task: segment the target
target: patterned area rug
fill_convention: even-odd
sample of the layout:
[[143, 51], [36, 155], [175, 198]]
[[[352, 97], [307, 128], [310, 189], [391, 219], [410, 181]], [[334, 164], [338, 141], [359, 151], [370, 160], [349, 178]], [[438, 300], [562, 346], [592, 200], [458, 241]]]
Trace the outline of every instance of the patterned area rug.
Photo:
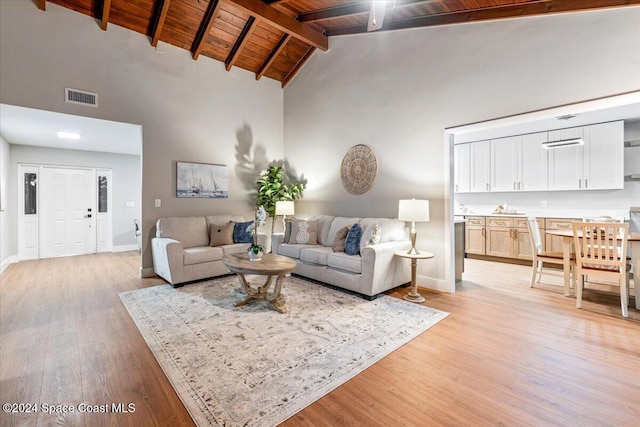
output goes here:
[[270, 308], [261, 300], [236, 309], [234, 302], [243, 298], [244, 294], [235, 275], [173, 289], [167, 284], [119, 294], [122, 300], [174, 388], [198, 426], [274, 426], [288, 418], [426, 330], [449, 314], [387, 296], [371, 301], [295, 277], [286, 278], [282, 289], [289, 312], [281, 314]]

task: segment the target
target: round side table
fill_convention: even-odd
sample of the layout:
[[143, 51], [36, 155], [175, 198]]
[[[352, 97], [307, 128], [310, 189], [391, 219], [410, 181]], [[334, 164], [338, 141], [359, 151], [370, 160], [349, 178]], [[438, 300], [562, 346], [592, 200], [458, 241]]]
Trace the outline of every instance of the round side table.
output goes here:
[[409, 293], [403, 297], [404, 299], [411, 302], [420, 303], [425, 301], [425, 298], [420, 295], [417, 290], [416, 274], [417, 262], [418, 259], [427, 259], [434, 258], [434, 254], [427, 252], [420, 252], [417, 254], [411, 254], [406, 250], [399, 251], [395, 251], [395, 255], [399, 257], [411, 259], [411, 289]]

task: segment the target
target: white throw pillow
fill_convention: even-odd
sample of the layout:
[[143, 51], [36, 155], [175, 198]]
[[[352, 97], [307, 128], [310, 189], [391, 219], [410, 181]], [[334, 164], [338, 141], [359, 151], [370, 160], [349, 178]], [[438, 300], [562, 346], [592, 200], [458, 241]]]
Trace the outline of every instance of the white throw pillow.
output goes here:
[[381, 239], [381, 233], [382, 231], [380, 225], [377, 223], [370, 223], [364, 231], [360, 243], [360, 250], [369, 245], [380, 243]]

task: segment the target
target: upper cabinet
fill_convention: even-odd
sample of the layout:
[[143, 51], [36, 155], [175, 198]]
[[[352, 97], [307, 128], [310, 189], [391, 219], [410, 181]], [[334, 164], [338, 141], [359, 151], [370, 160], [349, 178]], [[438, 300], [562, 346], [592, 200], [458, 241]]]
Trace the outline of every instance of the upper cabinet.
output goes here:
[[547, 132], [528, 134], [491, 140], [491, 190], [496, 192], [527, 191], [547, 191], [547, 171], [548, 159], [547, 150], [543, 147], [542, 143], [547, 141]]
[[623, 121], [617, 121], [557, 131], [549, 132], [549, 141], [556, 140], [578, 138], [583, 139], [583, 144], [549, 148], [549, 190], [581, 190], [620, 189], [624, 188], [624, 126]]
[[624, 185], [624, 121], [616, 121], [579, 127], [507, 137], [458, 145], [454, 146], [455, 192], [496, 192], [622, 189]]
[[490, 141], [481, 141], [470, 144], [470, 192], [482, 192], [491, 191], [490, 182], [491, 153], [490, 155], [491, 146]]

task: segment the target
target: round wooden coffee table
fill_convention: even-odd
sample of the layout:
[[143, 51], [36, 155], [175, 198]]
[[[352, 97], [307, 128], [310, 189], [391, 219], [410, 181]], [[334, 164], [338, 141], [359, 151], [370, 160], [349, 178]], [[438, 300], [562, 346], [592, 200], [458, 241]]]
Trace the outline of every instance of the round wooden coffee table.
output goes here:
[[[242, 300], [235, 303], [236, 307], [244, 305], [255, 300], [265, 300], [276, 310], [281, 313], [285, 313], [287, 309], [283, 301], [280, 297], [281, 290], [284, 277], [294, 271], [297, 263], [293, 259], [283, 256], [272, 254], [263, 254], [261, 260], [254, 261], [250, 261], [247, 253], [236, 253], [227, 255], [222, 258], [222, 263], [227, 267], [229, 271], [236, 274], [247, 296]], [[245, 274], [259, 275], [268, 276], [263, 286], [253, 287], [246, 279]], [[272, 283], [274, 275], [277, 277], [273, 293], [269, 296], [268, 291]]]

